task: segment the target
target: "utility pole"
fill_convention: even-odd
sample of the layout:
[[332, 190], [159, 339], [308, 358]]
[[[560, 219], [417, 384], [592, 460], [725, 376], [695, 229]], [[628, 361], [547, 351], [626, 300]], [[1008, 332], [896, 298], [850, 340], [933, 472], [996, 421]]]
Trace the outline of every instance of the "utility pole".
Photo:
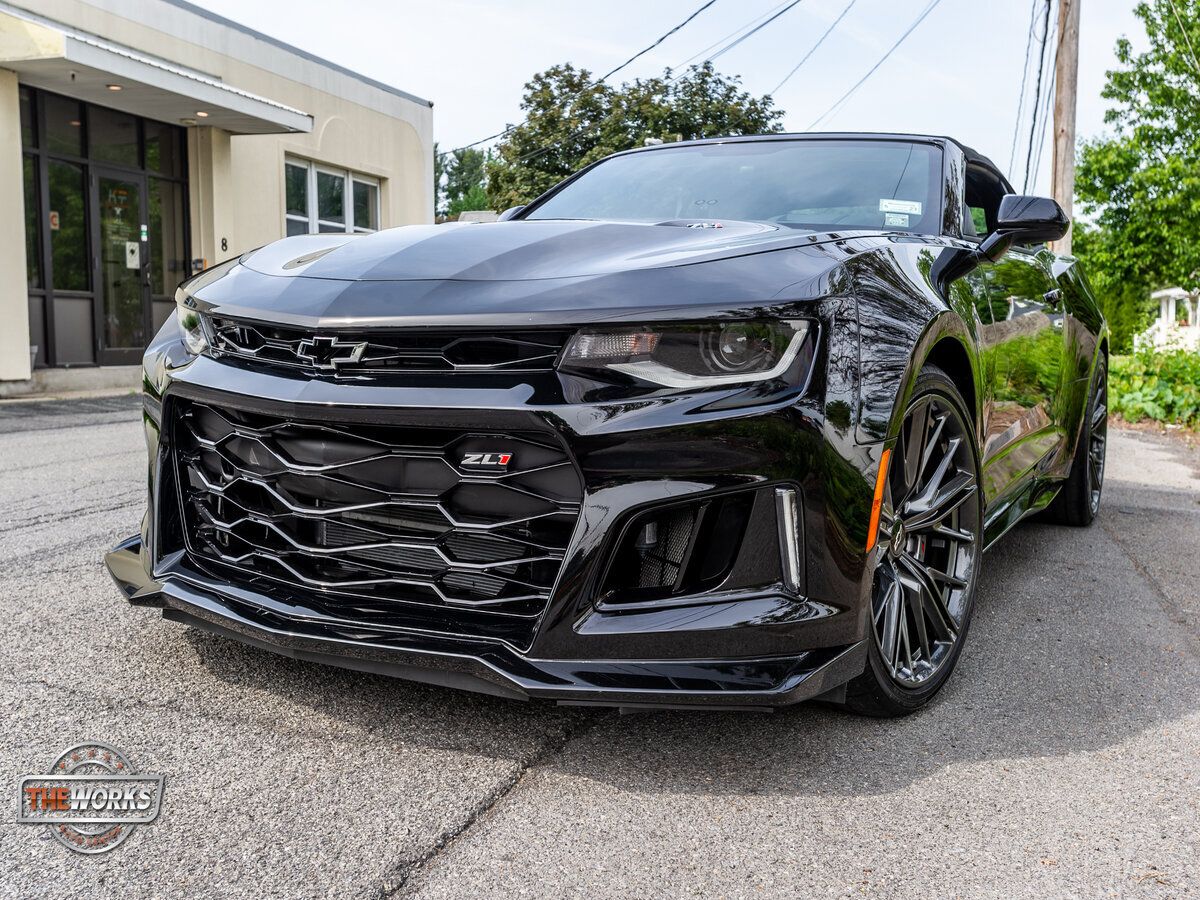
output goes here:
[[[1052, 194], [1070, 218], [1072, 213], [1075, 172], [1075, 133], [1080, 7], [1081, 0], [1059, 0], [1058, 21], [1058, 42], [1055, 58], [1055, 86]], [[1053, 246], [1056, 252], [1070, 254], [1073, 235], [1069, 232]]]

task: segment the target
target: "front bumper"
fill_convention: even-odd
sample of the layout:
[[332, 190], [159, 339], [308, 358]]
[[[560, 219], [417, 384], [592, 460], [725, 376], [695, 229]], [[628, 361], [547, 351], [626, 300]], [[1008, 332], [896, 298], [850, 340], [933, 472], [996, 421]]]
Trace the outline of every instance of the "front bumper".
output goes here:
[[177, 563], [169, 576], [157, 581], [146, 574], [141, 537], [130, 537], [107, 554], [104, 561], [117, 584], [132, 605], [162, 607], [163, 617], [288, 657], [513, 699], [543, 698], [571, 704], [635, 707], [683, 706], [728, 709], [771, 709], [827, 694], [863, 670], [866, 643], [805, 652], [793, 657], [740, 660], [552, 660], [527, 657], [500, 645], [456, 639], [378, 632], [368, 638], [360, 627], [353, 639], [339, 635], [332, 626], [293, 607], [281, 608], [269, 598], [227, 585], [205, 584], [199, 576]]
[[[201, 357], [187, 362], [168, 333], [146, 353], [144, 422], [150, 454], [150, 509], [140, 535], [124, 542], [106, 556], [108, 568], [130, 603], [161, 608], [166, 618], [212, 631], [283, 655], [514, 698], [545, 698], [568, 703], [770, 709], [827, 694], [862, 671], [866, 657], [868, 572], [861, 534], [870, 502], [871, 457], [845, 438], [845, 425], [827, 423], [823, 410], [833, 401], [848, 408], [854, 401], [853, 385], [817, 375], [807, 389], [776, 397], [735, 390], [590, 404], [570, 400], [557, 382], [516, 381], [506, 386], [458, 381], [450, 388], [353, 384], [284, 377]], [[302, 420], [389, 422], [418, 426], [460, 421], [498, 433], [535, 426], [561, 439], [579, 470], [583, 492], [578, 522], [550, 600], [527, 641], [499, 640], [443, 627], [404, 627], [336, 617], [314, 592], [265, 590], [193, 563], [186, 549], [168, 545], [158, 513], [173, 480], [169, 409], [180, 401], [209, 403]], [[616, 609], [597, 602], [599, 584], [612, 557], [613, 541], [635, 511], [781, 483], [795, 486], [801, 503], [803, 588], [798, 593], [777, 584], [684, 597], [674, 603]]]

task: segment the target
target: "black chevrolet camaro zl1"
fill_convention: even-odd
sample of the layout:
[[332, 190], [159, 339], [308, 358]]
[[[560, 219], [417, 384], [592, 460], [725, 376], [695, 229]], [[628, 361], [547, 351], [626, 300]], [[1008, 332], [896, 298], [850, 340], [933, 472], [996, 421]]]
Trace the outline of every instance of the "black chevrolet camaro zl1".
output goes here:
[[107, 565], [130, 603], [161, 608], [165, 617], [289, 656], [509, 697], [622, 706], [771, 708], [819, 697], [871, 715], [900, 715], [925, 705], [948, 678], [964, 646], [985, 549], [1029, 514], [1084, 526], [1097, 514], [1105, 460], [1107, 327], [1078, 265], [1046, 248], [1069, 224], [1054, 200], [1017, 195], [989, 160], [947, 137], [821, 133], [729, 138], [670, 144], [619, 153], [590, 166], [496, 223], [403, 227], [368, 235], [292, 236], [201, 273], [178, 289], [178, 312], [155, 338], [144, 359], [144, 425], [149, 447], [149, 506], [141, 531], [107, 554]]

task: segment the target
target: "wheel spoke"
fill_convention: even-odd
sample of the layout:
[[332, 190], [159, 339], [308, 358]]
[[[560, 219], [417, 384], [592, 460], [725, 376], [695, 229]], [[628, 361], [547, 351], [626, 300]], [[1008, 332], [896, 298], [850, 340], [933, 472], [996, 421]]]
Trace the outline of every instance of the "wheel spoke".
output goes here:
[[936, 580], [955, 588], [962, 589], [967, 586], [967, 582], [957, 576], [931, 566], [926, 566], [927, 571], [930, 576]]
[[912, 650], [908, 626], [908, 617], [902, 614], [899, 619], [899, 635], [900, 641], [903, 645], [907, 664], [907, 668], [910, 673], [913, 671], [913, 663]]
[[917, 639], [924, 659], [931, 662], [932, 658], [932, 649], [926, 627], [926, 617], [923, 610], [925, 603], [923, 596], [923, 586], [919, 576], [914, 583], [901, 578], [901, 582], [904, 586], [906, 602], [911, 613]]
[[906, 554], [901, 560], [908, 571], [917, 579], [921, 586], [920, 596], [925, 598], [924, 609], [939, 639], [952, 643], [958, 634], [954, 618], [950, 613], [944, 595], [932, 575], [932, 571], [910, 555]]
[[1107, 416], [1107, 408], [1102, 398], [1098, 397], [1095, 408], [1092, 415], [1091, 421], [1091, 425], [1093, 429], [1097, 428], [1100, 423], [1106, 420]]
[[894, 527], [896, 517], [893, 510], [889, 509], [885, 499], [885, 502], [881, 504], [880, 515], [880, 529], [890, 534]]
[[919, 496], [911, 500], [908, 506], [921, 511], [928, 509], [937, 505], [937, 495], [952, 465], [962, 442], [961, 438], [956, 437], [948, 440], [948, 446], [936, 469]]
[[926, 440], [924, 449], [917, 472], [918, 479], [927, 469], [930, 461], [937, 447], [943, 429], [948, 418], [948, 415], [942, 415], [936, 419], [936, 425], [931, 433]]
[[925, 452], [925, 443], [929, 414], [929, 404], [927, 403], [912, 413], [904, 446], [904, 488], [905, 498], [909, 497], [916, 490], [921, 462]]
[[919, 532], [930, 528], [940, 523], [970, 498], [975, 490], [976, 482], [974, 476], [967, 473], [959, 473], [947, 483], [943, 489], [933, 496], [926, 507], [918, 510], [916, 514], [904, 520], [906, 529], [911, 532]]
[[931, 534], [961, 543], [970, 543], [974, 541], [974, 535], [967, 531], [962, 529], [954, 528], [943, 523], [935, 525], [928, 530]]
[[880, 606], [880, 616], [883, 620], [882, 627], [877, 633], [879, 638], [881, 655], [890, 668], [894, 671], [897, 663], [898, 642], [898, 623], [900, 616], [900, 595], [901, 589], [898, 581], [893, 579], [886, 593]]

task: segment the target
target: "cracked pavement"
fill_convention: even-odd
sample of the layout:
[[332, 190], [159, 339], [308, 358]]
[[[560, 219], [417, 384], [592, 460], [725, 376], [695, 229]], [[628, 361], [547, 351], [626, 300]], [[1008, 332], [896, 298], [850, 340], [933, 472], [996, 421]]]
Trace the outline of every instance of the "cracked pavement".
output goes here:
[[1200, 893], [1200, 454], [1166, 438], [1113, 429], [1103, 513], [1090, 530], [1023, 524], [986, 557], [974, 623], [957, 673], [932, 708], [902, 721], [869, 721], [814, 704], [772, 715], [664, 712], [633, 715], [500, 700], [298, 662], [175, 625], [123, 602], [100, 564], [104, 550], [139, 527], [145, 480], [137, 397], [0, 405], [0, 611], [8, 625], [0, 665], [0, 765], [12, 805], [20, 775], [38, 773], [66, 746], [91, 738], [123, 749], [140, 770], [167, 775], [162, 815], [112, 853], [89, 859], [69, 852], [38, 828], [0, 822], [0, 896], [61, 896], [666, 897], [717, 896], [1183, 897]]

